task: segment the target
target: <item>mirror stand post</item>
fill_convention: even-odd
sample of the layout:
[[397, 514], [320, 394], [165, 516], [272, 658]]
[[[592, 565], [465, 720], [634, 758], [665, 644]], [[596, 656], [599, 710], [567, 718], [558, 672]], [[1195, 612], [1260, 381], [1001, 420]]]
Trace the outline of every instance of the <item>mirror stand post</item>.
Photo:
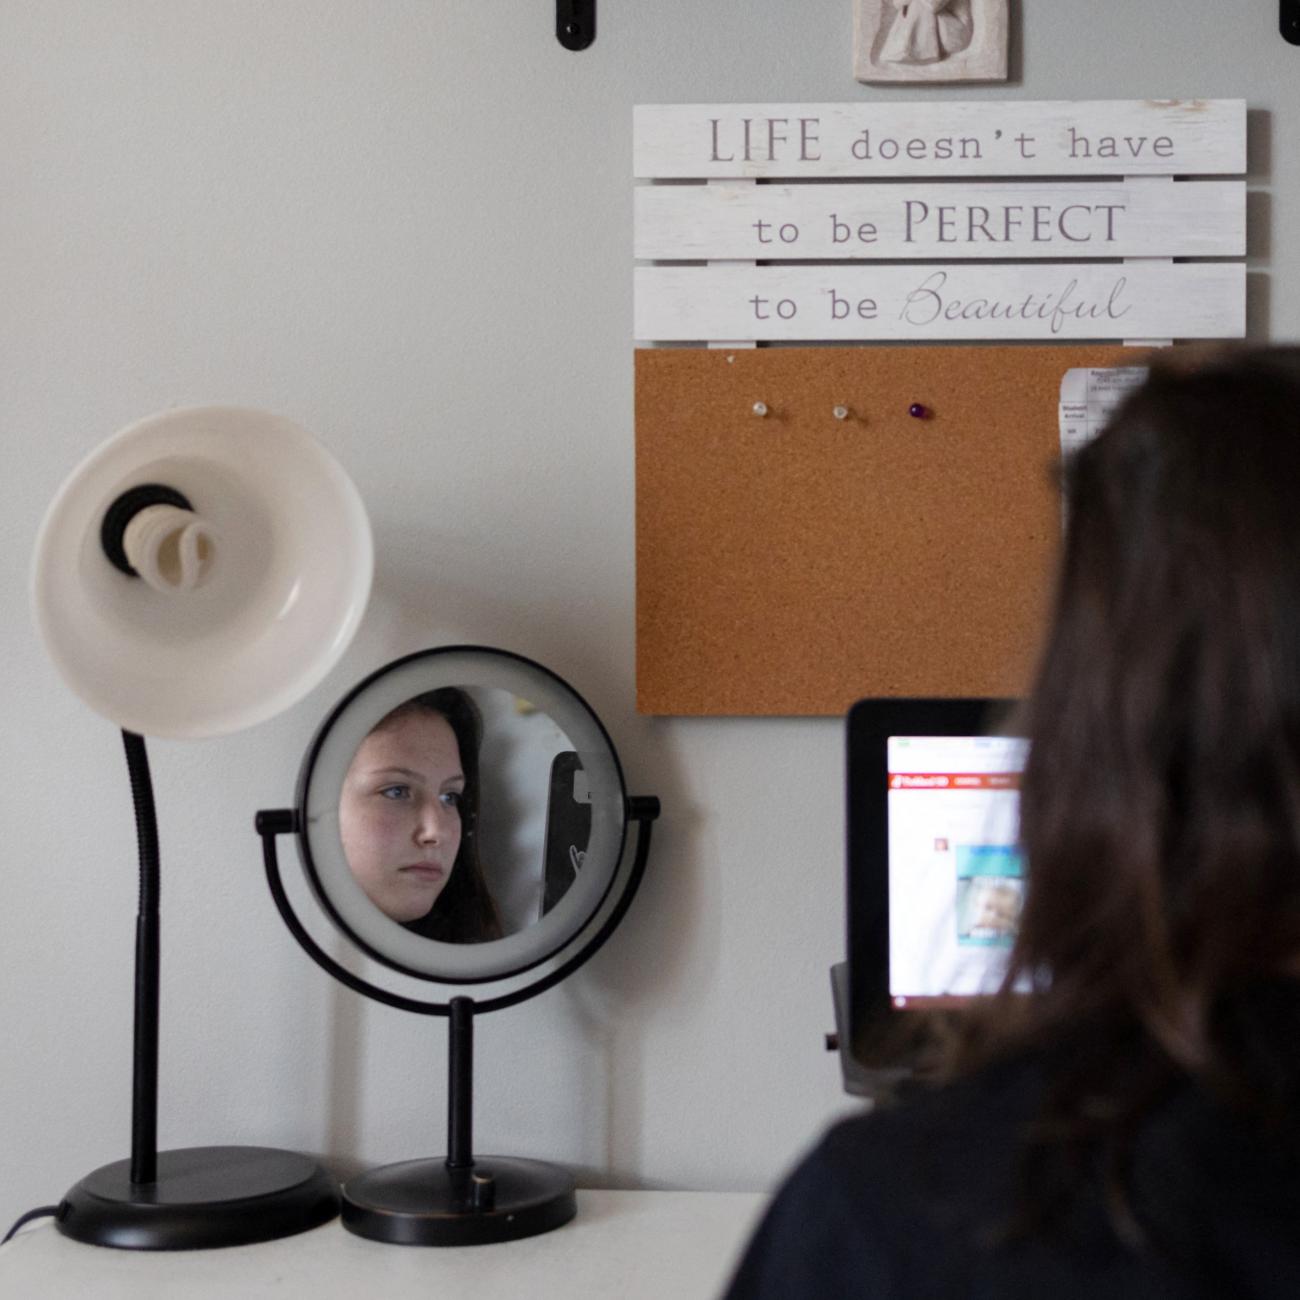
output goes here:
[[459, 996], [451, 999], [449, 1006], [448, 1049], [448, 1136], [446, 1166], [449, 1171], [471, 1169], [474, 1163], [472, 1149], [473, 1079], [473, 1027], [474, 1005], [472, 998]]
[[444, 1159], [422, 1159], [380, 1167], [347, 1182], [342, 1189], [344, 1226], [358, 1235], [395, 1244], [443, 1246], [486, 1244], [533, 1236], [562, 1226], [576, 1215], [575, 1181], [567, 1169], [539, 1161], [493, 1156], [475, 1159], [472, 1141], [474, 1000], [460, 995], [448, 1003], [448, 1152]]
[[450, 1187], [463, 1213], [483, 1213], [495, 1209], [496, 1179], [493, 1173], [475, 1168], [472, 1140], [473, 1106], [473, 1042], [475, 1003], [470, 997], [456, 996], [449, 1002], [448, 1047], [448, 1140], [445, 1164]]

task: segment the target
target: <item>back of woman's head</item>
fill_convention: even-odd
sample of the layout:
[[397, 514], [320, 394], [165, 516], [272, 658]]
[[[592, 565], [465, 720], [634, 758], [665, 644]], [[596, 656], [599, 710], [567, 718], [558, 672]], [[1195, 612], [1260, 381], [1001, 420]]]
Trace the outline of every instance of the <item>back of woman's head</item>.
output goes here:
[[1021, 832], [1031, 883], [1008, 979], [1034, 984], [1037, 1029], [1135, 1037], [1178, 1067], [1235, 1084], [1239, 1005], [1252, 989], [1300, 972], [1300, 348], [1245, 350], [1186, 372], [1157, 370], [1065, 471], [1068, 526], [1055, 612], [1028, 712], [1031, 751], [1023, 783]]

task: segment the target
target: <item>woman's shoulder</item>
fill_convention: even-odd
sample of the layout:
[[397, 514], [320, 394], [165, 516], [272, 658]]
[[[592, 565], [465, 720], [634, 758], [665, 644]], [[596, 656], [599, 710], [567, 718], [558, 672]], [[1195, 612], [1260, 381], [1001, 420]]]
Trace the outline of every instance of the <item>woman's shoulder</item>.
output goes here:
[[942, 1295], [962, 1285], [975, 1244], [997, 1230], [1011, 1212], [1016, 1132], [1035, 1108], [1042, 1084], [1038, 1066], [1029, 1058], [995, 1066], [945, 1087], [915, 1094], [902, 1104], [845, 1119], [833, 1126], [794, 1171], [778, 1193], [735, 1278], [730, 1295], [736, 1300], [785, 1300], [844, 1295]]
[[878, 1223], [882, 1214], [926, 1227], [937, 1218], [948, 1228], [1005, 1215], [1010, 1210], [1019, 1139], [1025, 1125], [1039, 1110], [1044, 1083], [1043, 1067], [1035, 1056], [1025, 1056], [999, 1062], [941, 1087], [917, 1089], [899, 1103], [840, 1121], [828, 1131], [809, 1157], [849, 1197], [870, 1202]]
[[1078, 1182], [1067, 1213], [1028, 1233], [1024, 1163], [1027, 1141], [1053, 1078], [1050, 1057], [1026, 1055], [998, 1063], [942, 1088], [916, 1092], [902, 1104], [841, 1120], [827, 1132], [779, 1190], [737, 1273], [729, 1300], [824, 1300], [838, 1296], [1012, 1296], [1052, 1294], [1057, 1300], [1101, 1294], [1171, 1297], [1248, 1293], [1263, 1296], [1300, 1295], [1300, 1251], [1290, 1227], [1300, 1213], [1300, 1149], [1293, 1124], [1286, 1135], [1244, 1124], [1188, 1080], [1147, 1117], [1131, 1155], [1131, 1207], [1142, 1228], [1143, 1245], [1119, 1238], [1113, 1224], [1103, 1178], [1090, 1175]]
[[[942, 1135], [964, 1142], [1005, 1122], [1015, 1126], [1039, 1107], [1044, 1085], [1044, 1066], [1037, 1054], [1026, 1053], [996, 1061], [939, 1087], [912, 1087], [896, 1104], [880, 1106], [841, 1121], [827, 1132], [826, 1143], [850, 1146], [865, 1143], [873, 1149], [885, 1142], [905, 1149], [923, 1133], [929, 1142]], [[971, 1127], [977, 1117], [983, 1125]]]

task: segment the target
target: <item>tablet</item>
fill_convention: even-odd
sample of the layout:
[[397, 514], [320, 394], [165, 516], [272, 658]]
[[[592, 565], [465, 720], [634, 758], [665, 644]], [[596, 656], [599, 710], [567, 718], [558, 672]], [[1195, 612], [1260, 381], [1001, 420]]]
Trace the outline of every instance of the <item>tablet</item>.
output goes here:
[[1018, 702], [992, 699], [870, 699], [854, 704], [847, 717], [847, 894], [849, 1019], [854, 1059], [871, 1068], [906, 1065], [905, 1054], [916, 1046], [919, 1013], [956, 1011], [999, 988], [1018, 923], [1026, 883], [1018, 843], [1019, 782], [1028, 746], [1008, 722]]

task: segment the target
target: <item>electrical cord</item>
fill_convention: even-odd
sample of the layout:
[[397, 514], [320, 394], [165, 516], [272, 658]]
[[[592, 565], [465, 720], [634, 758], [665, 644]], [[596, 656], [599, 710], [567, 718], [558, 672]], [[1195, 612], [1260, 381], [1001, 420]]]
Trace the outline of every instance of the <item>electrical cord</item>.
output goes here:
[[26, 1223], [41, 1217], [57, 1215], [59, 1207], [53, 1205], [39, 1207], [28, 1211], [19, 1217], [0, 1241], [0, 1245], [7, 1243]]

